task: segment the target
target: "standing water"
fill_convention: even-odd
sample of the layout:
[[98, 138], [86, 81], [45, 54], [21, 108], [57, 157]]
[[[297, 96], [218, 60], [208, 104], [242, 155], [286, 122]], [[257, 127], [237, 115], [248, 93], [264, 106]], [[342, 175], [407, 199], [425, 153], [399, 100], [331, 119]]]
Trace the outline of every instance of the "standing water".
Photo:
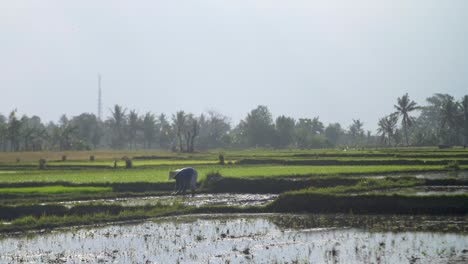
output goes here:
[[21, 262], [25, 263], [54, 262], [74, 263], [78, 262], [153, 263], [322, 263], [464, 263], [468, 260], [468, 236], [464, 234], [408, 231], [396, 232], [381, 231], [371, 232], [365, 229], [353, 228], [334, 223], [333, 217], [324, 228], [309, 226], [303, 223], [321, 217], [316, 215], [301, 216], [259, 215], [240, 215], [218, 216], [193, 215], [180, 217], [170, 217], [155, 221], [90, 228], [74, 228], [34, 234], [0, 238], [0, 263]]

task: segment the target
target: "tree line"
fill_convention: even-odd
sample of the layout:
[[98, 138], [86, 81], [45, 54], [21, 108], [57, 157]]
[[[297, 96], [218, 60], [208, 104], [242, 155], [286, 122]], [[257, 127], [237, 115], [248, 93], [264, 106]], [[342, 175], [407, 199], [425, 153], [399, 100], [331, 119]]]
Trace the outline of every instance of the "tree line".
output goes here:
[[197, 150], [224, 148], [250, 148], [254, 147], [275, 148], [296, 148], [305, 149], [316, 148], [402, 146], [466, 145], [468, 141], [468, 94], [459, 101], [449, 94], [436, 94], [426, 99], [426, 105], [420, 106], [406, 94], [398, 98], [394, 106], [395, 111], [379, 119], [377, 134], [364, 130], [364, 123], [359, 119], [353, 119], [351, 125], [346, 128], [337, 123], [324, 124], [318, 117], [296, 119], [282, 115], [274, 119], [267, 106], [261, 105], [249, 112], [246, 117], [233, 127], [228, 117], [213, 111], [209, 111], [198, 116], [180, 110], [169, 117], [164, 114], [156, 115], [150, 112], [140, 115], [134, 110], [129, 111], [120, 105], [116, 105], [111, 109], [109, 118], [101, 121], [94, 114], [85, 113], [69, 118], [64, 114], [57, 123], [51, 122], [45, 123], [37, 116], [24, 116], [19, 117], [15, 109], [6, 116], [0, 114], [0, 151], [82, 150], [105, 149], [161, 149], [182, 152], [193, 152]]

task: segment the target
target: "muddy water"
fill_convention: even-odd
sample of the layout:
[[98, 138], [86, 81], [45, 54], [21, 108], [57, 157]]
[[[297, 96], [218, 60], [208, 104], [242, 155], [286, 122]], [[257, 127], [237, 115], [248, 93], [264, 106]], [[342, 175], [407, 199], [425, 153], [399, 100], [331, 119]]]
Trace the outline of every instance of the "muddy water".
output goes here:
[[438, 179], [452, 177], [460, 179], [468, 179], [468, 171], [454, 171], [450, 172], [432, 173], [421, 173], [414, 175], [417, 177], [415, 178], [434, 179]]
[[275, 194], [246, 194], [224, 193], [220, 193], [218, 194], [198, 194], [193, 197], [191, 195], [181, 196], [153, 196], [129, 198], [107, 199], [103, 199], [88, 201], [73, 201], [61, 202], [61, 204], [69, 206], [86, 203], [97, 202], [105, 204], [119, 204], [125, 206], [137, 206], [163, 204], [171, 204], [177, 202], [186, 205], [198, 207], [204, 205], [216, 205], [239, 206], [254, 206], [263, 205], [274, 200], [279, 195]]
[[448, 172], [432, 172], [410, 173], [398, 173], [386, 175], [372, 175], [367, 177], [372, 178], [382, 179], [388, 177], [415, 177], [419, 179], [442, 179], [451, 178], [464, 179], [468, 179], [468, 171], [452, 171]]
[[106, 262], [123, 263], [289, 263], [295, 261], [302, 263], [466, 263], [468, 259], [468, 238], [467, 234], [419, 232], [370, 232], [363, 229], [340, 227], [317, 228], [291, 224], [291, 219], [305, 216], [290, 216], [285, 222], [280, 215], [237, 215], [229, 217], [192, 215], [184, 217], [172, 218], [135, 224], [127, 224], [108, 226], [97, 228], [76, 228], [69, 230], [23, 236], [0, 238], [0, 263], [21, 262], [27, 263], [54, 262], [74, 263], [81, 262], [102, 263]]
[[383, 193], [381, 192], [388, 193], [409, 194], [422, 196], [431, 195], [451, 195], [468, 194], [468, 186], [417, 186], [419, 187], [401, 188], [397, 188], [391, 189], [381, 190], [374, 192], [367, 192], [370, 193]]

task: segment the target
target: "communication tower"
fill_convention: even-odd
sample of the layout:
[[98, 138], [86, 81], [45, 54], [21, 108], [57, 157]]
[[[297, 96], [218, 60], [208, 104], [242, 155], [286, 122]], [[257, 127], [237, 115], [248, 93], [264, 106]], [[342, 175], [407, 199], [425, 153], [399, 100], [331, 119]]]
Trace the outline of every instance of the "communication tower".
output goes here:
[[102, 75], [98, 74], [98, 119], [102, 121], [102, 98], [101, 81], [101, 76]]

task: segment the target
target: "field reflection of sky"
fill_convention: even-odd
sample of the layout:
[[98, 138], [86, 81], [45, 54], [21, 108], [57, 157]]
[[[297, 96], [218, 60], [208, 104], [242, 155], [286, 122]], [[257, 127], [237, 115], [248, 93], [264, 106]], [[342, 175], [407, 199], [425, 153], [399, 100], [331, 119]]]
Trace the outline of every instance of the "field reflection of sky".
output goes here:
[[293, 228], [272, 223], [280, 220], [271, 215], [250, 217], [239, 216], [230, 218], [189, 216], [135, 224], [115, 225], [96, 228], [73, 228], [66, 231], [56, 231], [28, 236], [8, 237], [0, 240], [1, 255], [0, 262], [17, 261], [22, 260], [28, 262], [45, 262], [59, 259], [69, 262], [92, 261], [115, 261], [119, 263], [142, 263], [149, 261], [156, 263], [199, 263], [225, 263], [226, 259], [233, 263], [242, 263], [251, 260], [256, 263], [289, 262], [297, 260], [301, 263], [324, 263], [328, 262], [341, 263], [404, 263], [417, 260], [421, 263], [432, 263], [467, 260], [468, 237], [462, 234], [427, 232], [371, 232], [350, 228]]

